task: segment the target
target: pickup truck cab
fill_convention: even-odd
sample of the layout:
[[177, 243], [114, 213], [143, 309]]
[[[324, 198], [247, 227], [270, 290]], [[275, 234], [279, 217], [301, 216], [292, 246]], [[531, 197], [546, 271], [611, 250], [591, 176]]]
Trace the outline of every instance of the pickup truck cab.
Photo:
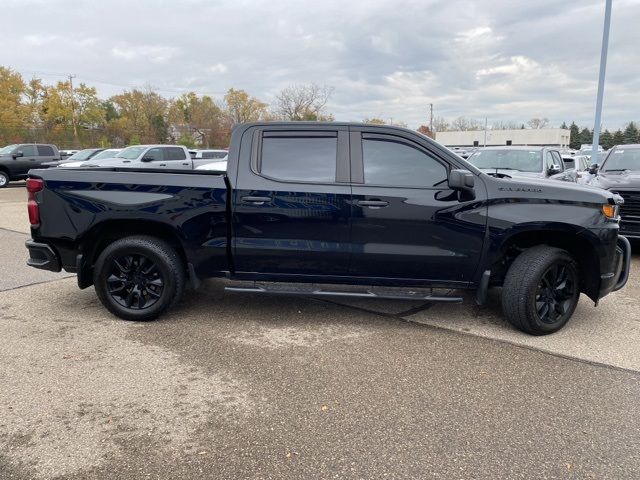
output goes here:
[[13, 144], [0, 149], [0, 188], [6, 187], [10, 181], [23, 180], [27, 177], [29, 169], [37, 168], [49, 162], [60, 160], [60, 156], [56, 146], [48, 144]]
[[103, 305], [118, 317], [131, 320], [154, 320], [179, 298], [187, 282], [197, 288], [205, 277], [226, 277], [228, 290], [241, 292], [415, 299], [434, 302], [462, 302], [450, 289], [474, 289], [478, 303], [484, 302], [488, 287], [503, 286], [502, 302], [505, 315], [515, 327], [536, 335], [556, 331], [570, 319], [582, 291], [595, 301], [626, 284], [631, 251], [628, 241], [618, 235], [618, 196], [600, 189], [540, 179], [503, 178], [485, 173], [421, 134], [397, 127], [339, 123], [248, 123], [234, 127], [226, 171], [146, 169], [117, 166], [95, 168], [32, 170], [28, 182], [31, 234], [28, 264], [38, 268], [76, 272], [80, 289], [93, 285]]
[[130, 146], [123, 149], [112, 157], [95, 160], [89, 160], [80, 164], [67, 164], [62, 166], [69, 168], [70, 167], [128, 167], [158, 169], [172, 169], [176, 170], [193, 169], [193, 162], [188, 150], [186, 147], [178, 145], [164, 145], [142, 145]]

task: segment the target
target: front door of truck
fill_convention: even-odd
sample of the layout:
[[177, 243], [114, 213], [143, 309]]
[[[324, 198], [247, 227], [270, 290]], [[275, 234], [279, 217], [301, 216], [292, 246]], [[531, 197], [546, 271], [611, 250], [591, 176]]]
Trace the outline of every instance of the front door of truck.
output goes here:
[[460, 200], [459, 193], [448, 188], [448, 173], [452, 166], [450, 162], [425, 142], [411, 136], [373, 130], [367, 131], [366, 127], [352, 127], [351, 140], [353, 189], [352, 252], [350, 275], [357, 276], [395, 278], [404, 281], [412, 280], [463, 284], [473, 279], [480, 259], [486, 225], [486, 192], [481, 182], [476, 181], [475, 200]]
[[37, 162], [37, 153], [35, 145], [21, 145], [13, 154], [23, 153], [21, 156], [16, 156], [13, 162], [14, 171], [13, 175], [20, 177], [25, 177], [30, 169], [36, 168], [39, 166]]
[[350, 223], [350, 204], [348, 128], [344, 126], [329, 126], [325, 129], [295, 124], [291, 126], [256, 127], [244, 133], [250, 136], [250, 142], [243, 141], [233, 201], [233, 242], [235, 271], [282, 275], [344, 275], [348, 274]]

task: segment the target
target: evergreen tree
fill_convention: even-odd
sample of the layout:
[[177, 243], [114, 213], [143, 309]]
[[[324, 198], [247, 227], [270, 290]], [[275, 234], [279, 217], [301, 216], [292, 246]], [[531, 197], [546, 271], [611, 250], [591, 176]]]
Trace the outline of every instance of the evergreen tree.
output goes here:
[[613, 135], [607, 129], [601, 134], [600, 139], [600, 143], [605, 150], [607, 150], [613, 147], [614, 146], [614, 142]]
[[580, 148], [580, 145], [585, 144], [591, 144], [593, 139], [593, 135], [592, 131], [587, 128], [583, 128], [580, 132], [579, 137], [579, 142], [578, 148]]
[[623, 133], [624, 137], [624, 144], [634, 144], [640, 142], [639, 136], [639, 132], [637, 127], [633, 121], [628, 123], [628, 124]]
[[559, 127], [562, 129], [568, 129], [568, 128], [566, 124], [567, 123], [563, 121], [562, 125]]
[[580, 132], [578, 126], [573, 121], [570, 127], [570, 148], [576, 150], [580, 148]]
[[618, 129], [614, 134], [613, 137], [613, 141], [614, 145], [620, 145], [624, 143], [624, 135], [622, 131], [623, 130]]

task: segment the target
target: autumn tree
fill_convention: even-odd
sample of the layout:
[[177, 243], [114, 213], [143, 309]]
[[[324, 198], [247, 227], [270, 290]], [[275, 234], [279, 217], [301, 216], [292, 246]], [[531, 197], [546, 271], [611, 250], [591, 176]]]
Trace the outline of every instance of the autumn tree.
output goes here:
[[25, 111], [21, 102], [21, 99], [26, 87], [21, 75], [5, 67], [0, 67], [0, 140], [2, 144], [11, 143], [20, 139], [20, 134], [24, 133], [25, 121]]
[[332, 121], [334, 116], [325, 113], [325, 107], [333, 92], [333, 87], [321, 86], [314, 84], [308, 84], [306, 85], [292, 85], [282, 90], [276, 97], [276, 101], [274, 107], [274, 112], [277, 117], [283, 120], [294, 121]]
[[109, 132], [125, 144], [140, 143], [162, 143], [167, 141], [169, 136], [167, 120], [169, 101], [155, 92], [150, 88], [143, 90], [135, 89], [111, 97], [110, 101], [114, 106], [118, 116], [109, 123]]
[[421, 125], [416, 131], [422, 134], [431, 138], [435, 138], [435, 135], [431, 131], [428, 126], [424, 125]]
[[249, 95], [245, 90], [238, 90], [230, 88], [224, 97], [223, 102], [223, 109], [230, 124], [233, 125], [240, 123], [263, 120], [268, 118], [267, 104]]
[[367, 124], [378, 125], [386, 125], [387, 123], [383, 119], [376, 117], [370, 117], [372, 118], [367, 118], [363, 119], [363, 123]]

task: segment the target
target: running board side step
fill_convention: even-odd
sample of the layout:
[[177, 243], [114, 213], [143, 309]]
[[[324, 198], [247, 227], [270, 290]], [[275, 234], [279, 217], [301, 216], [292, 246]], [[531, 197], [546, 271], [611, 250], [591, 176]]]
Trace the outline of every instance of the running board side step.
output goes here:
[[326, 296], [339, 297], [364, 298], [405, 300], [415, 300], [431, 302], [458, 303], [462, 303], [464, 298], [455, 296], [426, 294], [422, 292], [409, 289], [400, 289], [396, 291], [372, 289], [362, 290], [362, 288], [353, 291], [347, 290], [329, 290], [321, 288], [307, 288], [297, 285], [294, 287], [283, 287], [279, 286], [226, 286], [224, 291], [244, 293], [279, 295], [296, 295], [322, 297]]

